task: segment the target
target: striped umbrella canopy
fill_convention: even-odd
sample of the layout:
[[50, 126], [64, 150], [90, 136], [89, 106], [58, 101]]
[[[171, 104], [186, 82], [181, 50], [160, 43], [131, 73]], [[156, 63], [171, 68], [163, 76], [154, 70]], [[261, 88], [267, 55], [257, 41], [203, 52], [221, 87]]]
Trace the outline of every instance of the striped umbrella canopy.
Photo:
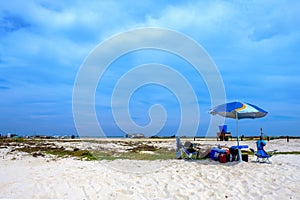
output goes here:
[[224, 117], [229, 118], [239, 119], [250, 118], [254, 119], [255, 118], [260, 118], [265, 116], [269, 113], [268, 112], [260, 108], [259, 107], [249, 103], [247, 103], [235, 101], [236, 102], [232, 102], [224, 104], [217, 106], [210, 110], [210, 114], [216, 115], [217, 114]]
[[[260, 108], [259, 107], [249, 103], [234, 101], [236, 102], [231, 102], [223, 104], [220, 105], [213, 108], [209, 111], [210, 114], [215, 115], [217, 114], [224, 117], [228, 118], [232, 118], [236, 119], [236, 128], [237, 142], [237, 146], [239, 147], [239, 143], [238, 124], [238, 120], [248, 118], [252, 119], [259, 118], [266, 116], [268, 112]], [[241, 152], [239, 148], [239, 160], [241, 161]]]

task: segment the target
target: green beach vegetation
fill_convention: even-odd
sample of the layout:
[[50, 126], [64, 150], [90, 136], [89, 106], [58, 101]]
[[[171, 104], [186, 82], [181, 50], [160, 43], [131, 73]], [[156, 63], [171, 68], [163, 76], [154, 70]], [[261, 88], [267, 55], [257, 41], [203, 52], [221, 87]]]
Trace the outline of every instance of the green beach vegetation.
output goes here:
[[[157, 148], [153, 146], [136, 141], [131, 141], [122, 144], [125, 146], [131, 147], [128, 151], [120, 152], [116, 151], [119, 149], [114, 150], [100, 149], [98, 150], [92, 149], [66, 148], [64, 146], [65, 143], [72, 142], [76, 142], [73, 140], [45, 140], [35, 139], [13, 138], [0, 138], [0, 147], [5, 148], [12, 147], [12, 151], [16, 151], [25, 152], [35, 157], [41, 156], [52, 155], [61, 158], [73, 157], [82, 160], [86, 160], [90, 161], [95, 160], [112, 160], [121, 159], [144, 160], [158, 160], [175, 159], [175, 153], [174, 151], [162, 148]], [[96, 145], [102, 142], [88, 140], [84, 142], [94, 143]]]
[[[74, 143], [73, 147], [68, 146], [69, 142], [76, 142], [80, 143], [84, 141], [76, 140], [50, 140], [15, 138], [0, 138], [0, 148], [9, 148], [13, 151], [25, 152], [35, 157], [41, 156], [44, 157], [47, 155], [53, 155], [54, 157], [63, 158], [71, 157], [82, 160], [86, 160], [90, 161], [97, 160], [113, 160], [120, 159], [143, 160], [167, 160], [176, 158], [175, 151], [171, 149], [155, 147], [152, 142], [144, 142], [137, 140], [129, 140], [119, 141], [115, 143], [122, 146], [126, 149], [123, 151], [118, 151], [118, 148], [96, 148], [80, 149], [75, 146], [79, 145]], [[92, 143], [90, 144], [98, 147], [99, 144], [107, 143], [108, 145], [112, 145], [113, 142], [106, 141], [92, 140], [87, 140], [83, 142]], [[288, 155], [286, 154], [300, 155], [299, 151], [280, 152], [276, 151], [273, 155]], [[253, 152], [243, 150], [242, 153], [246, 153], [250, 156], [253, 156]], [[158, 140], [158, 143], [163, 142]]]

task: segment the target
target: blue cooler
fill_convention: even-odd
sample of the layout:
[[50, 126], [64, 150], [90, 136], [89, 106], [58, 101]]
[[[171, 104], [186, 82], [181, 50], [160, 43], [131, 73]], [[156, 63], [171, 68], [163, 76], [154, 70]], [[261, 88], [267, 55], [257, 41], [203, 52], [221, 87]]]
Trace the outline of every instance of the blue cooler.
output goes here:
[[226, 154], [226, 150], [225, 150], [218, 148], [212, 148], [211, 152], [210, 153], [210, 158], [216, 161], [220, 160], [219, 159], [219, 155], [222, 154]]
[[218, 160], [219, 153], [218, 152], [218, 148], [212, 148], [210, 154], [210, 158], [214, 160]]

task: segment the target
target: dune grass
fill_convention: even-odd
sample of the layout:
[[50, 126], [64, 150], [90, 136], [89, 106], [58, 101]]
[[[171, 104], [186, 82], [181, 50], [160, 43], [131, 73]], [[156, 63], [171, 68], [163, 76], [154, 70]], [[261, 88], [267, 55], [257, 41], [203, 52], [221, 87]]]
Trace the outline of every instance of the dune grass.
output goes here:
[[[76, 148], [72, 149], [69, 148], [67, 149], [62, 146], [46, 140], [40, 140], [17, 138], [6, 139], [0, 138], [0, 146], [7, 146], [13, 147], [13, 151], [21, 151], [26, 152], [30, 154], [35, 157], [41, 156], [45, 156], [47, 154], [54, 155], [58, 157], [72, 157], [84, 160], [114, 160], [118, 159], [141, 160], [168, 160], [176, 158], [174, 150], [162, 149], [158, 148], [146, 143], [137, 142], [133, 143], [130, 141], [123, 142], [122, 145], [127, 146], [134, 146], [134, 148], [130, 148], [125, 152], [109, 151], [104, 149], [100, 150], [85, 150]], [[300, 151], [292, 151], [290, 152], [274, 152], [273, 156], [274, 155], [286, 155], [290, 154], [295, 155], [300, 155]], [[242, 153], [246, 153], [250, 156], [253, 155], [253, 152], [247, 151], [242, 150]]]
[[55, 149], [57, 150], [50, 150], [45, 152], [46, 154], [50, 154], [55, 155], [59, 157], [67, 157], [65, 156], [77, 157], [81, 159], [90, 160], [88, 161], [95, 160], [114, 160], [119, 159], [140, 160], [163, 160], [174, 159], [176, 154], [172, 151], [167, 151], [159, 150], [154, 152], [156, 153], [152, 154], [149, 154], [137, 152], [127, 152], [121, 153], [107, 152], [95, 151], [81, 150], [75, 151], [59, 150]]
[[47, 154], [55, 155], [59, 157], [69, 157], [67, 156], [73, 157], [77, 157], [81, 159], [90, 160], [97, 160], [97, 159], [90, 151], [86, 150], [79, 150], [75, 151], [63, 150], [56, 149], [52, 150], [45, 151], [46, 155]]
[[274, 155], [290, 155], [288, 154], [295, 155], [300, 155], [300, 151], [293, 151], [291, 152], [274, 152], [273, 156]]
[[[85, 150], [76, 148], [72, 149], [67, 149], [60, 145], [55, 144], [56, 140], [37, 140], [33, 139], [13, 138], [0, 138], [0, 146], [8, 146], [13, 147], [13, 151], [20, 151], [28, 153], [35, 157], [41, 156], [43, 157], [48, 154], [57, 156], [58, 157], [75, 157], [79, 159], [86, 160], [113, 160], [120, 159], [143, 160], [160, 160], [175, 159], [175, 152], [165, 149], [159, 149], [153, 146], [147, 144], [143, 144], [139, 142], [135, 143], [128, 142], [123, 144], [129, 146], [135, 146], [135, 147], [126, 152], [113, 152], [105, 150]], [[64, 142], [66, 141], [59, 140], [59, 142]]]
[[154, 153], [153, 154], [143, 153], [137, 151], [129, 152], [107, 152], [93, 151], [92, 153], [96, 160], [113, 160], [120, 159], [139, 160], [164, 160], [173, 159], [175, 158], [175, 154], [173, 151], [163, 150], [156, 150], [152, 152]]

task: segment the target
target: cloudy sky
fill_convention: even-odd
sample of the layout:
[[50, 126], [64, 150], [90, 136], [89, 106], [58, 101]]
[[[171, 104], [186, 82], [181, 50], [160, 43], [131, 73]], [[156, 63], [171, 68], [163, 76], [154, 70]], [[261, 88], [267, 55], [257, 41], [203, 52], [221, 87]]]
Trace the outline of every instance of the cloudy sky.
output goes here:
[[[77, 133], [73, 118], [72, 99], [74, 85], [78, 73], [83, 63], [98, 45], [121, 33], [138, 28], [154, 27], [172, 30], [185, 35], [200, 44], [216, 65], [224, 84], [227, 101], [239, 100], [255, 104], [270, 112], [265, 118], [253, 120], [239, 120], [239, 130], [242, 135], [258, 135], [260, 126], [266, 135], [296, 135], [299, 129], [300, 113], [299, 99], [300, 95], [300, 13], [300, 3], [296, 1], [163, 1], [158, 2], [149, 0], [138, 1], [14, 1], [0, 1], [0, 133], [67, 135]], [[183, 106], [193, 117], [193, 109], [196, 104], [199, 108], [199, 118], [197, 135], [205, 136], [214, 133], [207, 133], [211, 117], [207, 112], [212, 106], [208, 88], [201, 76], [197, 75], [190, 63], [171, 53], [148, 49], [141, 51], [136, 51], [122, 56], [112, 63], [100, 80], [95, 93], [95, 110], [99, 124], [106, 135], [123, 135], [124, 131], [121, 126], [123, 122], [114, 118], [111, 100], [115, 84], [133, 69], [144, 64], [157, 63], [168, 67], [179, 73], [188, 80], [198, 100], [190, 102], [191, 106]], [[147, 84], [133, 92], [131, 98], [127, 101], [131, 119], [139, 126], [146, 126], [153, 120], [159, 124], [164, 121], [163, 126], [151, 134], [176, 134], [180, 125], [182, 110], [181, 99], [166, 86], [154, 84]], [[158, 104], [165, 108], [156, 114], [154, 108], [152, 119], [149, 109]], [[235, 121], [227, 118], [226, 122], [230, 131], [235, 132]], [[140, 76], [142, 80], [154, 75], [155, 71], [150, 71]], [[185, 120], [183, 125], [189, 126], [187, 121], [194, 122], [195, 118]], [[121, 105], [115, 109], [125, 109]]]

